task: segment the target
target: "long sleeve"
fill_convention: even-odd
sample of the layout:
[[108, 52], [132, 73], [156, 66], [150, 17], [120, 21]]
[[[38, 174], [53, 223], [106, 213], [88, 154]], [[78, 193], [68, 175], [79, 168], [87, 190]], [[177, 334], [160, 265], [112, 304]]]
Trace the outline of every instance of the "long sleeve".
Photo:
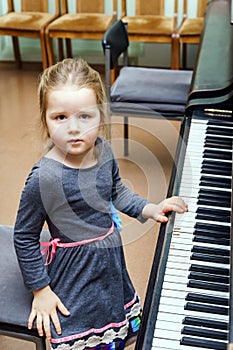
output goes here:
[[50, 279], [48, 275], [42, 259], [40, 248], [40, 234], [46, 219], [46, 212], [43, 205], [40, 194], [39, 179], [38, 170], [35, 166], [28, 178], [22, 193], [16, 220], [14, 231], [14, 240], [15, 248], [18, 260], [23, 276], [25, 285], [27, 286], [29, 290], [36, 290], [42, 288], [50, 283]]
[[137, 194], [131, 191], [121, 180], [121, 178], [119, 174], [119, 168], [116, 159], [113, 159], [113, 189], [112, 198], [114, 206], [120, 211], [130, 216], [138, 219], [139, 221], [143, 222], [147, 221], [141, 215], [143, 209], [146, 204], [148, 204], [148, 201]]

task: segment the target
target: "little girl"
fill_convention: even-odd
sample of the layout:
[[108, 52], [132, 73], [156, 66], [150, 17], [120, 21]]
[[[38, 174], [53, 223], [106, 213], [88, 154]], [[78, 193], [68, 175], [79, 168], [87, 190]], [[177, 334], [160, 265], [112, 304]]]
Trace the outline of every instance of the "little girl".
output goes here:
[[[127, 271], [120, 235], [112, 220], [111, 203], [120, 211], [143, 222], [150, 217], [159, 222], [167, 222], [166, 213], [172, 211], [183, 213], [187, 210], [187, 206], [181, 198], [171, 197], [156, 205], [131, 192], [121, 181], [117, 162], [107, 141], [98, 136], [105, 122], [105, 107], [106, 103], [104, 89], [99, 74], [82, 59], [65, 59], [44, 71], [40, 79], [39, 94], [41, 125], [47, 138], [51, 143], [50, 151], [34, 165], [23, 189], [15, 225], [15, 248], [26, 286], [32, 291], [34, 296], [28, 322], [29, 330], [33, 327], [34, 321], [40, 336], [45, 335], [50, 340], [51, 348], [60, 350], [95, 349], [122, 349], [134, 340], [140, 325], [141, 306]], [[50, 242], [44, 243], [43, 254], [47, 251], [47, 259], [45, 263], [40, 248], [40, 234], [46, 221], [52, 238]]]

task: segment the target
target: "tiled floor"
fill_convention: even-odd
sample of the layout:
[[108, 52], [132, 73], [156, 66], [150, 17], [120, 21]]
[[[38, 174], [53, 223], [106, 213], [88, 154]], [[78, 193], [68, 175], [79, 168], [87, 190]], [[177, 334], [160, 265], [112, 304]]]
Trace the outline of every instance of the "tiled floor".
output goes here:
[[[0, 68], [0, 160], [1, 164], [0, 185], [1, 206], [0, 211], [0, 224], [13, 225], [21, 192], [25, 179], [33, 164], [37, 161], [41, 154], [42, 148], [35, 125], [35, 121], [38, 116], [37, 95], [37, 79], [41, 69], [35, 66], [25, 66], [23, 70], [17, 71], [12, 64], [1, 63]], [[119, 161], [122, 178], [134, 191], [148, 198], [153, 201], [158, 202], [166, 196], [167, 187], [170, 177], [171, 170], [179, 129], [179, 122], [169, 122], [165, 120], [153, 120], [134, 118], [130, 118], [130, 133], [131, 137], [129, 157], [123, 158], [122, 137], [122, 118], [113, 117], [112, 146]], [[129, 272], [143, 303], [145, 296], [159, 225], [151, 221], [142, 225], [122, 215], [124, 226], [122, 235]], [[18, 340], [13, 340], [0, 335], [0, 350], [27, 350], [34, 349], [34, 345]], [[129, 349], [134, 349], [133, 345]]]

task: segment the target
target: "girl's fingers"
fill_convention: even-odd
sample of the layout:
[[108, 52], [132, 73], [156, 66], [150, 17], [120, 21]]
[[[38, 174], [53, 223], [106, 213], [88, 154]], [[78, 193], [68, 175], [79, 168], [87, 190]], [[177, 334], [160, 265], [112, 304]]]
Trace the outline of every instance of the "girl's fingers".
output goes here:
[[61, 301], [60, 298], [57, 305], [58, 310], [65, 316], [69, 316], [70, 314], [70, 313]]
[[44, 335], [43, 326], [43, 322], [42, 315], [38, 314], [37, 315], [36, 320], [36, 324], [39, 336], [43, 336]]
[[43, 326], [46, 337], [46, 338], [50, 340], [51, 338], [50, 322], [50, 318], [47, 314], [45, 317], [44, 315], [43, 322]]
[[36, 312], [35, 314], [34, 310], [32, 310], [29, 316], [28, 321], [28, 329], [32, 329], [33, 325], [33, 323], [36, 317]]
[[60, 322], [56, 311], [55, 313], [51, 315], [51, 319], [53, 323], [57, 333], [59, 336], [62, 332], [62, 328], [61, 330]]

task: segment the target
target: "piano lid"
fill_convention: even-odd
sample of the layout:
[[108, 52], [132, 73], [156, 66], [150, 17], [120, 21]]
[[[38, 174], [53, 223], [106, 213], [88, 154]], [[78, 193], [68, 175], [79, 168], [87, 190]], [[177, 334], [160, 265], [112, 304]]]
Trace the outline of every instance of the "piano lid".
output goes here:
[[189, 115], [195, 109], [202, 109], [210, 107], [213, 108], [221, 108], [223, 107], [232, 110], [232, 103], [228, 103], [232, 100], [233, 88], [233, 27], [231, 24], [231, 1], [227, 0], [210, 0], [207, 8], [205, 20], [197, 58], [196, 66], [194, 70], [193, 78], [186, 108], [186, 114]]

